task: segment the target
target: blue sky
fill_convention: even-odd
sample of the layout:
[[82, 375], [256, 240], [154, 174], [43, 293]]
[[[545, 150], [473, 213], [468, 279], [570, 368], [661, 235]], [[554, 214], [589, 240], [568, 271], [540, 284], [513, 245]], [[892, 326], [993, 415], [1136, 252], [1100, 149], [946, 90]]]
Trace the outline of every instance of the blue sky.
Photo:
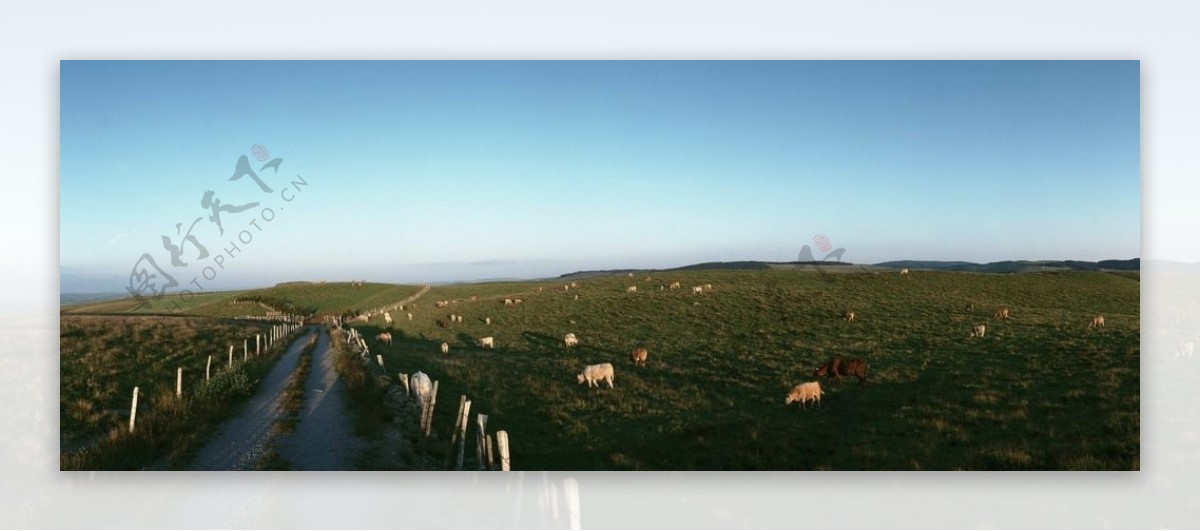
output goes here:
[[[1139, 66], [1136, 62], [65, 62], [61, 64], [60, 266], [62, 291], [121, 291], [137, 258], [146, 252], [183, 286], [195, 278], [204, 289], [227, 289], [301, 279], [412, 282], [557, 275], [581, 269], [668, 267], [713, 260], [793, 260], [815, 234], [824, 234], [854, 263], [903, 259], [971, 260], [1132, 258], [1140, 254]], [[260, 174], [273, 193], [264, 193], [248, 178], [228, 181], [242, 154], [260, 168], [250, 149], [257, 143], [282, 160], [277, 174], [268, 168]], [[173, 268], [161, 238], [198, 219], [192, 234], [210, 251], [207, 259], [185, 246], [186, 267]], [[222, 215], [222, 236], [199, 203], [209, 189], [226, 204], [260, 203], [257, 208]], [[243, 229], [253, 240], [227, 254]], [[272, 208], [274, 220], [262, 221], [262, 208]], [[299, 174], [308, 186], [290, 186]], [[225, 253], [223, 268], [212, 262]]]

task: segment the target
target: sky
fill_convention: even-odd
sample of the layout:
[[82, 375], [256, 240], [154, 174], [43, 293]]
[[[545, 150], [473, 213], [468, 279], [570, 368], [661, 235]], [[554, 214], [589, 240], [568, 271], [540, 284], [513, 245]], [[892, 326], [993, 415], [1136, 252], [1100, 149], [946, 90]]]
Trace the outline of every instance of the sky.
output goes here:
[[[290, 280], [364, 280], [411, 283], [543, 277], [590, 269], [672, 267], [707, 261], [795, 260], [805, 244], [821, 259], [814, 237], [823, 234], [846, 262], [871, 263], [902, 259], [988, 261], [1026, 259], [1102, 260], [1140, 256], [1140, 77], [1138, 61], [656, 62], [439, 62], [63, 61], [60, 66], [60, 291], [65, 292], [123, 292], [135, 267], [149, 270], [144, 254], [182, 290], [237, 289]], [[222, 204], [219, 229], [203, 199], [208, 191]], [[242, 156], [269, 193], [248, 174], [230, 181]], [[163, 239], [180, 248], [177, 266]]]

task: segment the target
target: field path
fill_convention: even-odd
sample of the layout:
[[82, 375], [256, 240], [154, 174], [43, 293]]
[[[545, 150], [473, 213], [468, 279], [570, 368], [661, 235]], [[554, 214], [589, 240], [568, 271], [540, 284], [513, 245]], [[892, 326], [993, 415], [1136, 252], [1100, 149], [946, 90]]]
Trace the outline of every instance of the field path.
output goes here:
[[257, 393], [249, 399], [241, 413], [224, 424], [219, 430], [215, 438], [202, 448], [191, 465], [191, 470], [254, 470], [266, 453], [270, 446], [273, 425], [282, 413], [283, 394], [287, 387], [290, 375], [297, 369], [300, 356], [309, 337], [313, 332], [311, 328], [303, 335], [294, 340], [286, 352], [265, 377]]
[[345, 406], [346, 401], [345, 390], [335, 366], [329, 337], [324, 329], [320, 329], [316, 347], [313, 356], [313, 365], [305, 388], [304, 405], [300, 413], [300, 420], [294, 432], [280, 440], [278, 448], [281, 457], [295, 470], [353, 470], [355, 456], [364, 449], [364, 443], [355, 435], [352, 423]]

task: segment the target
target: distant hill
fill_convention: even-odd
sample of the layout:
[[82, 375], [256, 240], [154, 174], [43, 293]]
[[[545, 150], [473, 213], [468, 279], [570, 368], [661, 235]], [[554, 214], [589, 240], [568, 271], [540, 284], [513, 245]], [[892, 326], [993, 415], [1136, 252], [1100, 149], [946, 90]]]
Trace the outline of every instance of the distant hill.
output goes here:
[[[1140, 258], [1124, 260], [1105, 260], [1097, 262], [1067, 260], [1063, 261], [1002, 261], [983, 264], [963, 261], [936, 261], [908, 260], [894, 261], [872, 264], [871, 268], [884, 268], [899, 269], [904, 268], [949, 271], [991, 273], [1014, 273], [1059, 270], [1094, 271], [1140, 271]], [[792, 266], [814, 265], [826, 268], [853, 266], [851, 262], [835, 262], [829, 261], [797, 262], [733, 261], [731, 262], [707, 262], [666, 269], [627, 269], [580, 271], [562, 275], [558, 278], [573, 279], [634, 273], [717, 270], [764, 270]]]
[[1011, 273], [1059, 270], [1092, 271], [1108, 270], [1113, 271], [1140, 271], [1140, 258], [1124, 260], [1105, 260], [1097, 262], [1065, 260], [1022, 261], [1000, 261], [983, 264], [957, 261], [930, 261], [910, 260], [885, 262], [874, 265], [879, 267], [896, 268], [926, 269], [949, 271], [995, 273]]

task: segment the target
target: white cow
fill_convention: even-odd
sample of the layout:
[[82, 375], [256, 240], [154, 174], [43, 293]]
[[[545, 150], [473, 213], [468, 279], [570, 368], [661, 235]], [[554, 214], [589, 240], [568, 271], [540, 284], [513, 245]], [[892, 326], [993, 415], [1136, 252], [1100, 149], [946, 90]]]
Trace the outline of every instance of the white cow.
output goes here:
[[414, 320], [413, 319], [413, 315], [412, 313], [408, 313], [407, 316], [410, 321]]
[[389, 312], [384, 312], [384, 314], [385, 322], [389, 325], [393, 324], [393, 320]]
[[572, 347], [577, 345], [578, 341], [576, 337], [573, 333], [568, 333], [564, 338], [564, 340], [566, 347]]
[[984, 324], [980, 324], [975, 326], [971, 334], [971, 337], [985, 337], [986, 328]]
[[636, 293], [637, 291], [637, 287], [635, 286], [630, 286], [626, 288], [626, 293]]
[[599, 387], [598, 381], [606, 381], [612, 389], [613, 387], [614, 375], [614, 369], [611, 363], [604, 363], [600, 364], [586, 366], [581, 374], [577, 374], [577, 380], [579, 384], [588, 383], [589, 387]]
[[448, 354], [449, 352], [449, 347], [448, 343], [444, 342], [441, 345], [441, 353], [444, 354]]
[[909, 271], [906, 267], [905, 269], [901, 269], [900, 274], [903, 275], [908, 275], [909, 273]]
[[701, 286], [694, 286], [692, 291], [695, 295], [696, 294], [702, 293], [704, 288]]
[[819, 382], [814, 381], [803, 383], [796, 386], [789, 394], [786, 399], [785, 404], [790, 404], [794, 402], [800, 402], [802, 407], [806, 407], [807, 402], [812, 401], [819, 405], [823, 393]]
[[494, 348], [494, 338], [491, 336], [481, 338], [480, 342], [480, 346], [486, 348]]

